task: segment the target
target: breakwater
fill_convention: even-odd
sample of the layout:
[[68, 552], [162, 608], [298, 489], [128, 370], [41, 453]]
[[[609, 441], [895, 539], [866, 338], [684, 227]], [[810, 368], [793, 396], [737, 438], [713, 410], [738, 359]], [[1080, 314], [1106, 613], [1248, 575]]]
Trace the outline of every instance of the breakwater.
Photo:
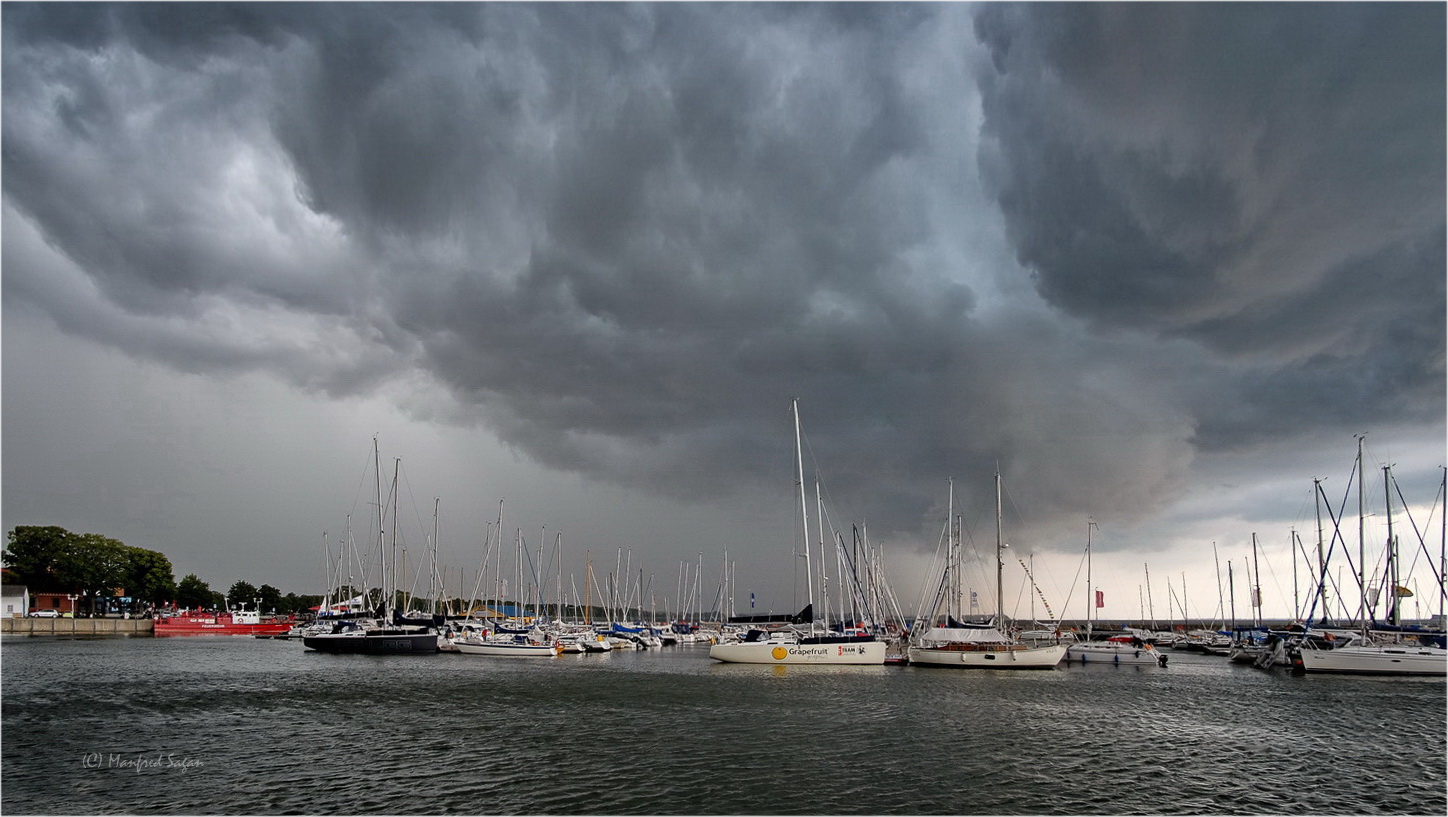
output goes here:
[[2, 618], [0, 622], [0, 634], [6, 635], [43, 636], [72, 635], [139, 635], [150, 636], [153, 632], [153, 621], [148, 619], [96, 618]]

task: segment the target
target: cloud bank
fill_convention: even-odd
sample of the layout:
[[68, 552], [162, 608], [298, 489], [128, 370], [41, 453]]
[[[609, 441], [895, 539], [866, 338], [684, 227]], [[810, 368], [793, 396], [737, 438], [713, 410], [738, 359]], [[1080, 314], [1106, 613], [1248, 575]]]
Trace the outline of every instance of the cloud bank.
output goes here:
[[991, 470], [1021, 477], [1037, 515], [1143, 514], [1181, 496], [1201, 455], [1391, 425], [1441, 427], [1444, 408], [1444, 8], [1431, 4], [615, 5], [511, 4], [7, 4], [4, 40], [4, 308], [45, 316], [63, 330], [184, 372], [262, 373], [331, 397], [388, 394], [421, 419], [486, 428], [525, 456], [551, 468], [694, 503], [727, 498], [789, 472], [790, 399], [799, 398], [810, 449], [829, 488], [884, 531], [938, 527], [947, 476], [972, 477], [982, 506]]

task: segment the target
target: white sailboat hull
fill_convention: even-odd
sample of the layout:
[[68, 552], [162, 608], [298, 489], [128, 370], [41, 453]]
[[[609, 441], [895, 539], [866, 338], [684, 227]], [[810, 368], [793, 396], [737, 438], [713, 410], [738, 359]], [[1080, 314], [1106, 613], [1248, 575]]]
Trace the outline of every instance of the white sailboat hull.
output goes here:
[[464, 642], [456, 642], [457, 650], [464, 654], [509, 657], [553, 657], [560, 653], [560, 649], [557, 645], [545, 644], [490, 643], [480, 644], [475, 644]]
[[1166, 657], [1164, 653], [1148, 646], [1136, 647], [1132, 645], [1094, 642], [1068, 644], [1065, 658], [1065, 662], [1094, 663], [1121, 665], [1166, 666]]
[[1043, 647], [1019, 649], [1005, 648], [962, 649], [946, 647], [910, 647], [908, 652], [910, 664], [993, 669], [1048, 669], [1056, 667], [1066, 654], [1067, 647], [1063, 644]]
[[879, 641], [857, 641], [840, 643], [803, 644], [778, 642], [743, 642], [711, 645], [708, 656], [715, 660], [728, 663], [830, 665], [884, 665], [886, 643]]
[[1350, 645], [1328, 650], [1304, 648], [1300, 653], [1303, 669], [1307, 672], [1397, 675], [1448, 675], [1448, 651], [1442, 648], [1413, 646], [1380, 646]]

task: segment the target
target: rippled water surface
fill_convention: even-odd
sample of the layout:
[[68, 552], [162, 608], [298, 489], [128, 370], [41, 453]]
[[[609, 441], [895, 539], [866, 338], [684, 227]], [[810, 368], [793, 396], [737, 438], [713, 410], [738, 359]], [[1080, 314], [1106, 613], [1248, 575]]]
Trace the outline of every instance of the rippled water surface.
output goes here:
[[380, 657], [318, 654], [292, 642], [206, 636], [202, 638], [6, 639], [1, 648], [3, 767], [0, 810], [7, 814], [99, 813], [598, 814], [1442, 814], [1448, 811], [1445, 772], [1445, 687], [1443, 679], [1303, 676], [1225, 663], [1225, 659], [1173, 653], [1169, 667], [1064, 666], [1054, 671], [1017, 673], [917, 667], [791, 667], [717, 664], [702, 646], [536, 660], [453, 655]]

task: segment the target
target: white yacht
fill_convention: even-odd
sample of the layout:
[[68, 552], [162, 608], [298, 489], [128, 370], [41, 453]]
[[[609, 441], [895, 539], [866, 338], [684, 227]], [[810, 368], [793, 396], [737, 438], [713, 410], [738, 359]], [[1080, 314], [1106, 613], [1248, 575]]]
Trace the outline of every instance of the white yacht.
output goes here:
[[[996, 669], [1050, 669], [1059, 665], [1067, 650], [1066, 644], [1029, 645], [1007, 634], [1001, 627], [1004, 615], [999, 602], [1002, 597], [1002, 552], [1000, 474], [995, 476], [996, 498], [996, 553], [998, 610], [994, 621], [987, 623], [966, 623], [957, 621], [954, 615], [959, 606], [959, 586], [952, 577], [959, 573], [959, 547], [950, 522], [944, 574], [926, 620], [936, 624], [915, 635], [908, 650], [909, 664]], [[953, 481], [951, 486], [949, 519], [953, 519]]]

